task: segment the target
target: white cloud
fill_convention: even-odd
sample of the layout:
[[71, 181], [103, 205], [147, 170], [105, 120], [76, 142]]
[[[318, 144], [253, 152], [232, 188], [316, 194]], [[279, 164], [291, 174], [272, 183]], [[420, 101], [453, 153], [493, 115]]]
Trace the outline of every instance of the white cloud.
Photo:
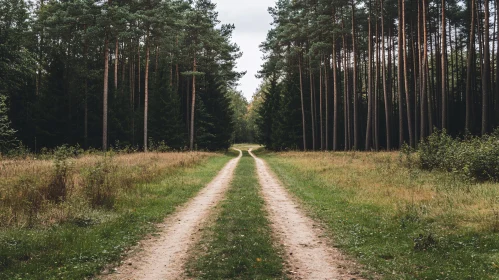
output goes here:
[[217, 10], [219, 13], [219, 20], [223, 23], [232, 23], [236, 26], [233, 36], [233, 41], [239, 45], [244, 56], [238, 62], [238, 71], [247, 71], [247, 73], [240, 81], [240, 86], [237, 88], [242, 91], [246, 98], [250, 101], [253, 94], [256, 90], [261, 81], [255, 77], [263, 61], [259, 46], [266, 38], [272, 19], [267, 10], [269, 6], [273, 6], [275, 1], [269, 0], [213, 0], [217, 5]]

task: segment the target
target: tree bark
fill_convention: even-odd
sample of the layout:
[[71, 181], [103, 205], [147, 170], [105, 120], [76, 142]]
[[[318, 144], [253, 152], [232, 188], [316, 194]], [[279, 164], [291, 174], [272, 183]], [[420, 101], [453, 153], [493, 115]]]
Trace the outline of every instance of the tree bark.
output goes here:
[[472, 95], [471, 90], [472, 92], [473, 62], [475, 54], [475, 6], [476, 8], [475, 0], [471, 0], [471, 22], [469, 38], [469, 42], [467, 58], [467, 71], [466, 94], [466, 116], [465, 129], [467, 132], [471, 132], [472, 118]]
[[315, 130], [316, 122], [316, 118], [315, 116], [316, 114], [314, 106], [314, 98], [313, 81], [313, 77], [311, 63], [311, 57], [309, 57], [309, 78], [310, 98], [311, 118], [312, 138], [312, 150], [315, 151], [316, 149], [316, 134]]
[[148, 111], [149, 89], [149, 68], [150, 54], [149, 35], [147, 35], [146, 42], [145, 74], [144, 83], [145, 81], [144, 98], [144, 152], [148, 152]]
[[371, 13], [370, 15], [371, 9], [371, 1], [369, 1], [369, 5], [368, 28], [368, 36], [367, 41], [368, 39], [368, 105], [367, 120], [366, 139], [365, 148], [368, 152], [371, 148], [372, 140], [372, 109], [373, 105], [372, 88], [372, 40]]
[[421, 91], [422, 89], [421, 100], [421, 130], [420, 135], [422, 140], [426, 137], [427, 129], [427, 101], [428, 103], [427, 96], [427, 78], [426, 73], [427, 75], [428, 50], [427, 45], [428, 47], [428, 41], [426, 23], [427, 23], [426, 16], [426, 0], [422, 0], [422, 23], [421, 23], [423, 30], [423, 50], [422, 67], [421, 71], [422, 75], [422, 86]]
[[[83, 59], [84, 61], [84, 69], [85, 69], [84, 73], [85, 77], [84, 86], [84, 149], [88, 148], [88, 43], [86, 39], [84, 41]], [[85, 25], [84, 28], [85, 36], [87, 32], [87, 25]]]
[[302, 121], [302, 132], [303, 144], [303, 148], [306, 153], [307, 149], [306, 132], [305, 110], [304, 103], [303, 85], [303, 81], [302, 60], [301, 55], [300, 53], [298, 58], [299, 62], [299, 66], [300, 86], [301, 105]]
[[118, 66], [119, 58], [118, 60], [119, 54], [119, 45], [118, 38], [116, 38], [115, 43], [115, 51], [114, 68], [114, 82], [115, 94], [117, 93], [118, 83]]
[[321, 62], [319, 66], [319, 79], [320, 83], [319, 88], [319, 112], [320, 122], [319, 120], [320, 127], [321, 147], [321, 151], [324, 151], [325, 147], [324, 142], [325, 136], [324, 138], [323, 119], [323, 73], [322, 69], [323, 57], [321, 54]]
[[409, 139], [411, 147], [415, 147], [413, 132], [412, 111], [410, 101], [411, 100], [410, 95], [410, 88], [408, 78], [408, 67], [407, 63], [408, 59], [407, 54], [407, 41], [406, 30], [405, 25], [406, 27], [405, 10], [405, 2], [406, 1], [402, 0], [402, 24], [403, 28], [402, 29], [403, 35], [402, 41], [403, 39], [403, 52], [404, 60], [403, 58], [404, 64], [404, 80], [406, 99], [407, 121], [408, 125]]
[[194, 53], [193, 58], [193, 66], [192, 87], [192, 91], [191, 108], [190, 129], [190, 151], [194, 150], [194, 129], [195, 111], [196, 91], [196, 82], [197, 62], [196, 53]]
[[442, 12], [442, 24], [441, 41], [442, 39], [441, 46], [441, 56], [442, 54], [441, 62], [442, 86], [442, 90], [441, 94], [442, 98], [442, 121], [441, 125], [442, 129], [447, 129], [447, 103], [448, 105], [447, 96], [447, 89], [446, 85], [447, 77], [447, 57], [446, 34], [446, 18], [445, 11], [446, 13], [445, 4], [445, 0], [441, 1], [442, 8], [441, 6]]
[[107, 151], [108, 133], [107, 135], [108, 129], [108, 86], [109, 64], [109, 47], [108, 49], [109, 41], [106, 35], [104, 46], [104, 78], [103, 85], [104, 83], [103, 96], [103, 130], [102, 147], [104, 151]]
[[333, 82], [333, 118], [333, 151], [338, 151], [338, 108], [339, 108], [338, 104], [339, 100], [338, 86], [337, 77], [338, 79], [337, 69], [337, 65], [336, 58], [337, 60], [336, 42], [336, 38], [334, 34], [333, 36], [332, 51], [332, 60]]
[[391, 112], [389, 96], [387, 86], [388, 81], [387, 80], [386, 68], [385, 53], [385, 39], [384, 34], [385, 36], [384, 21], [384, 0], [381, 0], [381, 20], [382, 32], [381, 30], [382, 36], [382, 70], [383, 88], [385, 108], [385, 115], [386, 137], [386, 148], [389, 152], [391, 149], [391, 143], [390, 122], [391, 124], [390, 115], [390, 110]]
[[481, 132], [483, 136], [489, 132], [489, 116], [488, 111], [489, 107], [490, 85], [490, 43], [490, 30], [489, 23], [490, 19], [489, 12], [489, 0], [484, 0], [484, 8], [485, 12], [484, 19], [484, 53], [483, 57], [484, 61], [482, 75], [482, 128]]
[[325, 90], [325, 150], [329, 152], [329, 134], [329, 108], [330, 104], [329, 89], [330, 76], [329, 71], [329, 55], [327, 55], [325, 60], [324, 69], [324, 76], [325, 84], [324, 82]]
[[353, 149], [358, 150], [359, 139], [358, 130], [359, 132], [358, 117], [358, 105], [357, 82], [357, 57], [356, 40], [355, 25], [356, 27], [355, 12], [355, 2], [356, 1], [352, 0], [351, 4], [352, 10], [352, 41], [353, 63], [353, 72], [352, 83], [353, 87], [352, 94], [354, 120], [353, 121], [354, 138]]
[[405, 27], [402, 23], [402, 19], [404, 15], [403, 4], [403, 0], [398, 0], [399, 25], [398, 32], [398, 65], [397, 70], [398, 88], [398, 100], [399, 134], [399, 148], [401, 148], [404, 141], [404, 128], [403, 121], [404, 123], [403, 112], [403, 78], [404, 74], [403, 69], [404, 69], [403, 60], [403, 54], [404, 50], [403, 43], [403, 30]]

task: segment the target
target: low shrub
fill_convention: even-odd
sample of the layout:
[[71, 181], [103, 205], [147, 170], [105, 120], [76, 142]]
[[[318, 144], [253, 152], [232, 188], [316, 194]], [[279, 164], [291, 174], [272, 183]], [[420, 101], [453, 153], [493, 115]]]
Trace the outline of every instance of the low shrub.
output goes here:
[[66, 201], [67, 196], [69, 191], [73, 186], [71, 170], [70, 169], [70, 164], [66, 158], [66, 154], [56, 154], [54, 161], [53, 171], [51, 175], [50, 181], [43, 190], [44, 198], [49, 201], [58, 203]]
[[444, 131], [437, 131], [419, 144], [419, 164], [422, 169], [431, 170], [435, 169], [462, 174], [471, 179], [481, 181], [491, 180], [494, 181], [499, 181], [499, 130], [492, 134], [481, 137], [468, 137], [463, 140], [453, 138]]
[[95, 208], [102, 207], [110, 209], [113, 208], [116, 200], [118, 189], [116, 182], [113, 178], [116, 172], [117, 167], [112, 164], [112, 157], [106, 157], [95, 165], [87, 169], [84, 173], [84, 192], [91, 206]]

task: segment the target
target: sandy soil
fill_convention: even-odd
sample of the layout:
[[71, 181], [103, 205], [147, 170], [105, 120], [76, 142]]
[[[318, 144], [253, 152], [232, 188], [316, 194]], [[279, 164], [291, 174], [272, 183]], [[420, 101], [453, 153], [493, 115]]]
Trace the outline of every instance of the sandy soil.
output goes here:
[[241, 150], [239, 157], [230, 161], [208, 185], [193, 199], [159, 226], [160, 230], [157, 237], [153, 237], [142, 242], [138, 247], [140, 251], [132, 256], [125, 260], [121, 266], [114, 269], [115, 273], [104, 276], [101, 279], [109, 279], [132, 280], [182, 279], [184, 272], [183, 266], [186, 260], [188, 251], [198, 240], [205, 221], [208, 219], [214, 207], [223, 197], [229, 186], [238, 162], [242, 155]]
[[328, 240], [322, 237], [324, 234], [314, 221], [309, 218], [300, 210], [298, 205], [293, 198], [276, 178], [264, 161], [258, 158], [250, 152], [256, 161], [259, 180], [262, 187], [262, 194], [265, 201], [271, 224], [278, 240], [284, 247], [288, 264], [288, 273], [292, 279], [360, 279], [357, 273], [349, 271], [348, 269], [356, 266], [352, 263], [347, 261], [343, 255], [332, 247], [328, 245]]

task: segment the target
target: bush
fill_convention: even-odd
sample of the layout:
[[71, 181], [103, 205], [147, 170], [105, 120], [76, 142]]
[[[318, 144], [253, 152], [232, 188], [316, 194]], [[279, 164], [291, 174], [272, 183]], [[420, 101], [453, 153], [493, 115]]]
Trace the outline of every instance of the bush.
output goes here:
[[149, 139], [149, 151], [152, 151], [162, 153], [168, 152], [172, 150], [171, 147], [168, 146], [165, 141], [155, 142], [151, 139]]
[[451, 138], [445, 131], [439, 131], [430, 136], [424, 141], [421, 142], [419, 148], [419, 164], [422, 169], [431, 170], [435, 169], [462, 174], [471, 179], [480, 181], [491, 180], [495, 181], [499, 180], [499, 130], [491, 135], [487, 135], [482, 137], [469, 137], [463, 140]]
[[70, 165], [66, 158], [66, 154], [56, 154], [54, 161], [54, 169], [50, 179], [50, 181], [44, 190], [44, 196], [47, 200], [58, 203], [66, 201], [67, 196], [69, 191], [73, 185], [72, 178], [70, 171]]
[[87, 170], [84, 175], [84, 192], [91, 206], [95, 208], [102, 207], [110, 209], [114, 207], [118, 189], [112, 178], [116, 175], [116, 167], [111, 163], [111, 158], [108, 157]]

